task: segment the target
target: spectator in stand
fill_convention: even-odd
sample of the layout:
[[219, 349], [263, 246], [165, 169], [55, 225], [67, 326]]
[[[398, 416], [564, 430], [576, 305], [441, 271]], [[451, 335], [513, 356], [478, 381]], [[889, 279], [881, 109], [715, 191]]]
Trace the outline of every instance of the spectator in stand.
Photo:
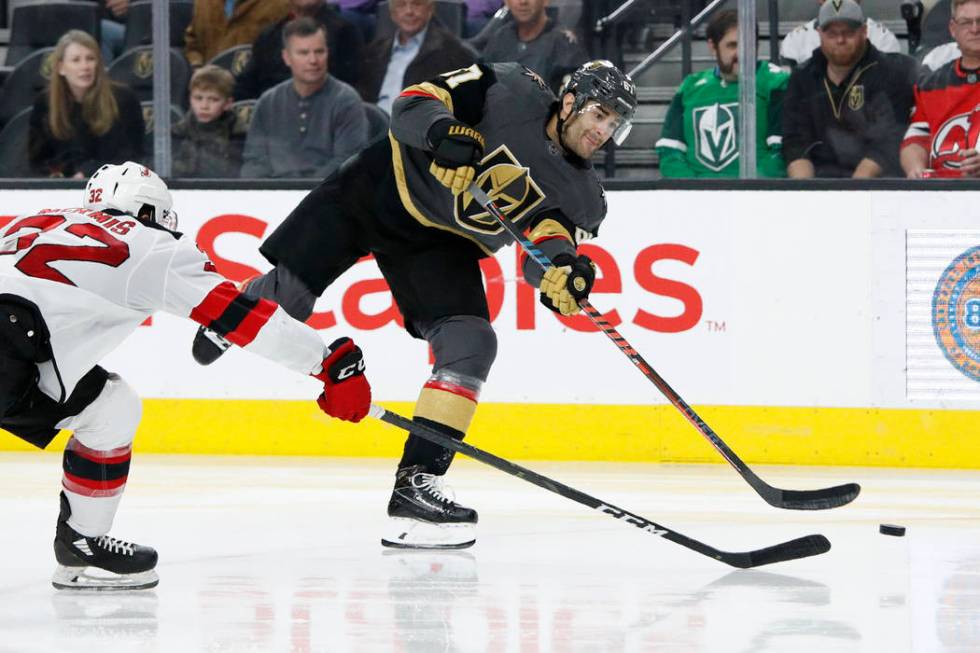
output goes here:
[[420, 83], [441, 73], [467, 67], [473, 64], [476, 58], [473, 52], [437, 21], [432, 22], [435, 0], [390, 0], [389, 8], [392, 19], [397, 28], [394, 37], [381, 36], [368, 46], [357, 89], [365, 101], [375, 103], [390, 115], [392, 104], [405, 87]]
[[557, 23], [547, 17], [546, 10], [549, 0], [504, 0], [511, 17], [473, 44], [482, 50], [482, 60], [489, 63], [516, 61], [538, 73], [553, 90], [558, 90], [565, 75], [569, 74], [589, 58], [574, 32], [558, 27]]
[[100, 0], [102, 18], [100, 22], [101, 34], [101, 48], [104, 62], [109, 63], [122, 53], [125, 39], [125, 24], [130, 0]]
[[374, 38], [377, 22], [376, 15], [378, 0], [336, 0], [335, 4], [340, 8], [341, 17], [355, 25], [361, 30], [364, 41], [369, 42]]
[[173, 174], [177, 177], [222, 178], [235, 178], [239, 176], [242, 160], [245, 132], [231, 108], [233, 101], [232, 93], [235, 81], [231, 73], [223, 68], [210, 64], [197, 69], [190, 80], [190, 112], [173, 127]]
[[304, 17], [288, 22], [283, 29], [283, 57], [292, 74], [291, 78], [264, 92], [256, 105], [246, 140], [241, 176], [246, 178], [325, 177], [367, 142], [368, 123], [361, 99], [353, 88], [328, 74], [327, 68], [328, 56], [326, 30], [312, 18]]
[[286, 16], [289, 10], [288, 0], [194, 0], [193, 15], [185, 34], [185, 56], [192, 67], [199, 67], [221, 52], [236, 45], [251, 44], [265, 28]]
[[946, 64], [959, 58], [962, 54], [957, 43], [955, 41], [943, 44], [934, 47], [921, 59], [922, 73], [924, 74], [928, 72], [937, 70]]
[[912, 89], [916, 71], [915, 60], [901, 54], [881, 53], [868, 41], [864, 15], [860, 6], [853, 0], [825, 3], [820, 10], [818, 20], [821, 45], [807, 63], [792, 72], [785, 97], [783, 111], [783, 152], [790, 177], [851, 177], [860, 178], [901, 175], [898, 150], [913, 103]]
[[282, 51], [282, 34], [285, 24], [294, 18], [307, 16], [324, 26], [327, 35], [329, 71], [330, 75], [351, 85], [356, 84], [363, 54], [364, 44], [360, 29], [341, 17], [337, 9], [323, 0], [289, 0], [290, 14], [262, 32], [253, 44], [252, 56], [244, 70], [237, 78], [234, 97], [238, 99], [257, 98], [266, 90], [290, 77], [290, 71], [283, 60]]
[[141, 159], [143, 155], [144, 122], [139, 101], [133, 92], [109, 79], [101, 57], [100, 47], [93, 37], [81, 30], [70, 30], [60, 38], [52, 56], [53, 65], [47, 89], [36, 98], [30, 117], [28, 151], [30, 166], [39, 176], [87, 178], [104, 163], [117, 163]]
[[[690, 75], [683, 81], [668, 110], [661, 137], [656, 143], [661, 173], [666, 178], [739, 177], [739, 148], [738, 19], [737, 10], [726, 10], [714, 15], [706, 29], [709, 49], [716, 59], [715, 68]], [[786, 177], [786, 172], [782, 152], [782, 102], [789, 74], [773, 64], [759, 62], [756, 71], [757, 170], [760, 177]]]
[[980, 177], [980, 154], [978, 150], [978, 135], [980, 131], [980, 0], [952, 0], [950, 30], [962, 54], [960, 58], [948, 62], [938, 69], [923, 76], [915, 86], [915, 107], [901, 150], [901, 164], [907, 178], [938, 177]]
[[[780, 45], [780, 56], [783, 62], [792, 67], [800, 66], [809, 60], [815, 50], [821, 47], [821, 41], [817, 25], [817, 18], [797, 27], [784, 37]], [[899, 53], [901, 49], [899, 42], [895, 35], [880, 22], [867, 17], [866, 24], [868, 38], [879, 52], [892, 53]], [[822, 6], [825, 0], [817, 0], [817, 5]], [[835, 3], [840, 0], [828, 0]], [[861, 0], [855, 0], [859, 5]]]
[[503, 5], [503, 0], [466, 0], [467, 9], [466, 28], [465, 34], [466, 38], [476, 36]]

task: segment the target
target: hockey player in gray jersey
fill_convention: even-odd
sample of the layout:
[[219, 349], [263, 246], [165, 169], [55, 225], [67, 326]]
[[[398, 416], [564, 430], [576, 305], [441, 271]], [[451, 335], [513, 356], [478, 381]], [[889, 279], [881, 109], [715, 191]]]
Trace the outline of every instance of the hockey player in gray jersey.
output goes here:
[[[588, 296], [596, 274], [589, 258], [576, 252], [580, 241], [595, 236], [606, 213], [605, 195], [589, 158], [612, 137], [621, 143], [629, 130], [636, 104], [634, 83], [607, 61], [591, 61], [574, 72], [557, 99], [537, 74], [518, 64], [478, 64], [405, 89], [394, 104], [390, 135], [371, 144], [311, 192], [259, 248], [275, 268], [245, 284], [244, 294], [274, 299], [297, 319], [309, 317], [316, 297], [362, 256], [373, 254], [412, 335], [429, 341], [436, 361], [416, 403], [414, 420], [461, 440], [465, 435], [496, 354], [496, 338], [491, 324], [478, 261], [512, 241], [504, 229], [476, 203], [466, 189], [475, 181], [556, 264], [544, 272], [532, 260], [524, 260], [524, 279], [539, 289], [542, 303], [565, 316], [578, 312], [577, 299]], [[386, 546], [416, 548], [462, 548], [474, 543], [477, 512], [450, 499], [441, 485], [454, 454], [415, 435], [408, 436], [387, 510], [391, 523], [381, 542]], [[227, 346], [220, 334], [201, 328], [194, 342], [193, 355], [203, 365], [214, 361]]]

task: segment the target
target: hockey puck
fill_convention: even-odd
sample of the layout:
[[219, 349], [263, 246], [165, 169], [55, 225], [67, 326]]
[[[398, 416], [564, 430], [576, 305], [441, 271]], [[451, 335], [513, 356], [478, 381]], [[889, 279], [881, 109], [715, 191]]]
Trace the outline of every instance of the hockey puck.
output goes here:
[[880, 524], [879, 531], [882, 534], [899, 537], [905, 536], [906, 528], [903, 526], [887, 524]]

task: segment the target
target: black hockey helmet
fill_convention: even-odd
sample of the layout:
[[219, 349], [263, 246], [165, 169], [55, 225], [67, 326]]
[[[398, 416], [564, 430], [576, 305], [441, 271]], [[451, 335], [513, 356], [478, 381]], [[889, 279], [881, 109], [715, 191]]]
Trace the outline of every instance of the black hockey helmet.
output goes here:
[[624, 142], [629, 133], [637, 106], [636, 86], [632, 79], [607, 60], [594, 60], [584, 64], [574, 71], [562, 88], [559, 97], [563, 97], [568, 93], [574, 94], [573, 113], [581, 111], [589, 100], [594, 100], [620, 115], [623, 121], [612, 137], [618, 146]]

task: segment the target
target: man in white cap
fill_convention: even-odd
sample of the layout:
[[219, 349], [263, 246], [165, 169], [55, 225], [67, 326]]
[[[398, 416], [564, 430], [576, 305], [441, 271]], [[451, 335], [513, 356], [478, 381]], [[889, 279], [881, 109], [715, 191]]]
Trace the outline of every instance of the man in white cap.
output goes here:
[[869, 42], [863, 10], [854, 0], [828, 0], [820, 9], [818, 20], [820, 46], [807, 63], [795, 69], [790, 77], [783, 108], [783, 150], [789, 177], [864, 177], [903, 176], [899, 164], [898, 149], [913, 102], [912, 88], [916, 69], [914, 60], [902, 54], [882, 53]]
[[[820, 47], [820, 38], [818, 28], [818, 17], [800, 25], [784, 37], [780, 46], [780, 56], [783, 63], [795, 67], [803, 64], [810, 59], [814, 50]], [[868, 18], [866, 22], [868, 39], [880, 52], [900, 52], [900, 45], [896, 36], [880, 22]], [[826, 3], [833, 5], [840, 5], [842, 0], [817, 0], [817, 4], [822, 6]]]

